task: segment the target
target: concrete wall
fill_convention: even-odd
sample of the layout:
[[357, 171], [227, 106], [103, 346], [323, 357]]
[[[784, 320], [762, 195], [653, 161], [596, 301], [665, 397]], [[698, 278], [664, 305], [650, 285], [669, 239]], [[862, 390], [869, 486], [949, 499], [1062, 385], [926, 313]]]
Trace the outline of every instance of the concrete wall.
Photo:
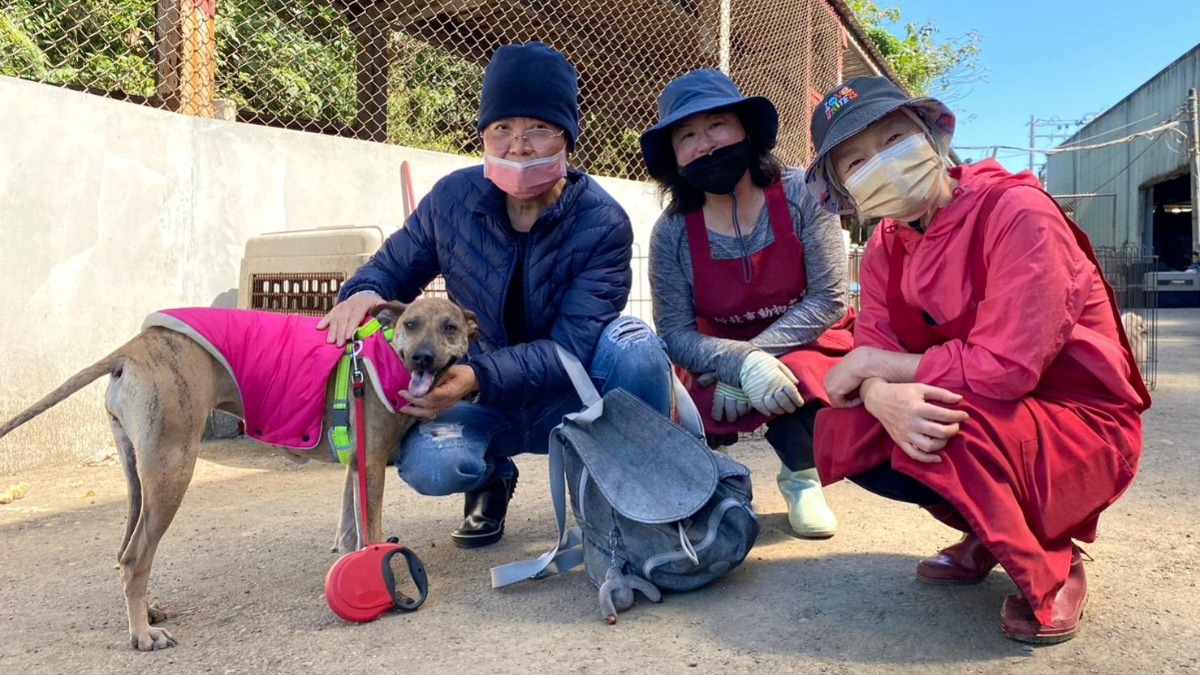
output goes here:
[[[1117, 209], [1116, 245], [1131, 244], [1142, 246], [1151, 246], [1147, 207], [1143, 200], [1143, 191], [1154, 184], [1187, 172], [1187, 154], [1183, 138], [1171, 131], [1165, 138], [1140, 140], [1097, 149], [1048, 155], [1046, 169], [1046, 187], [1051, 193], [1057, 195], [1098, 193], [1116, 195]], [[1125, 98], [1082, 128], [1059, 147], [1105, 142], [1158, 126], [1177, 114], [1186, 102], [1189, 88], [1200, 88], [1200, 45], [1182, 56]], [[1103, 233], [1088, 233], [1104, 244]]]
[[[163, 307], [220, 304], [236, 286], [245, 240], [266, 232], [351, 224], [381, 226], [387, 234], [402, 226], [401, 161], [409, 160], [418, 200], [444, 174], [478, 160], [368, 142], [212, 120], [202, 120], [0, 76], [0, 312], [6, 323], [0, 342], [0, 422], [28, 406], [77, 371], [102, 357], [136, 334], [145, 315]], [[0, 441], [0, 474], [40, 464], [86, 458], [113, 446], [102, 403], [103, 379]], [[641, 253], [647, 253], [649, 230], [660, 209], [655, 195], [645, 184], [605, 179], [603, 183], [633, 217]]]

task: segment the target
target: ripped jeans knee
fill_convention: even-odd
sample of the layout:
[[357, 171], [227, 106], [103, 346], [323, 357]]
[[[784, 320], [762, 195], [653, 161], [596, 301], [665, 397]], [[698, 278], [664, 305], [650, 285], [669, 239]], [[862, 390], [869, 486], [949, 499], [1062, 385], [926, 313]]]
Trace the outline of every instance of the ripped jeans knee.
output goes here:
[[622, 316], [609, 323], [602, 334], [593, 360], [590, 374], [601, 393], [617, 388], [625, 389], [664, 414], [669, 413], [671, 392], [670, 363], [665, 350], [665, 344], [645, 322], [635, 317]]
[[[420, 495], [441, 496], [470, 491], [480, 487], [489, 480], [493, 467], [486, 454], [491, 434], [495, 431], [484, 424], [473, 424], [471, 419], [461, 419], [466, 416], [477, 417], [481, 407], [461, 404], [447, 411], [436, 420], [421, 421], [402, 440], [396, 463], [399, 476]], [[458, 410], [461, 408], [476, 408], [476, 410]]]

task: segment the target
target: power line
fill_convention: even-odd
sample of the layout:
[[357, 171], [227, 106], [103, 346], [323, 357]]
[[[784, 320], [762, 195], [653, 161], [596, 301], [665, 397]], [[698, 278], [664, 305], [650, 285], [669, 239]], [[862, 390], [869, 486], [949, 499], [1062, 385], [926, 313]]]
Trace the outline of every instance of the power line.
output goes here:
[[1161, 134], [1152, 141], [1135, 157], [1129, 162], [1119, 171], [1098, 187], [1092, 189], [1090, 192], [1097, 193], [1118, 177], [1124, 173], [1167, 134]]
[[1010, 150], [1025, 153], [1032, 151], [1039, 152], [1044, 152], [1044, 150], [1025, 148], [1015, 146], [1003, 145], [987, 145], [985, 146], [954, 146], [954, 150], [991, 150], [995, 149], [1004, 150]]
[[1156, 116], [1152, 114], [1130, 123], [1102, 132], [1093, 135], [1088, 137], [1065, 143], [1061, 147], [1068, 147], [1089, 141], [1114, 133], [1121, 130], [1141, 123]]
[[1179, 127], [1181, 123], [1175, 120], [1171, 121], [1144, 131], [1129, 135], [1122, 138], [1091, 145], [1054, 148], [1044, 151], [1047, 155], [1096, 149], [1133, 141], [1140, 138], [1144, 138], [1152, 135], [1158, 132], [1164, 132]]
[[1004, 145], [970, 146], [955, 146], [955, 150], [1006, 150], [1024, 153], [1035, 152], [1051, 155], [1096, 149], [1135, 141], [1155, 134], [1166, 135], [1159, 133], [1177, 129], [1182, 123], [1176, 120], [1171, 121], [1147, 130], [1102, 143], [1084, 146], [1075, 146], [1046, 149], [1032, 148]]
[[[1039, 120], [1036, 116], [1031, 116], [1029, 123], [1029, 144], [1031, 148], [1027, 151], [1028, 157], [1028, 167], [1032, 172], [1035, 162], [1035, 153], [1039, 151], [1032, 148], [1039, 138], [1048, 140], [1052, 143], [1060, 139], [1069, 139], [1072, 133], [1062, 133], [1063, 129], [1070, 129], [1087, 124], [1097, 116], [1093, 114], [1089, 114], [1077, 120], [1065, 120], [1056, 117], [1048, 120], [1043, 119]], [[1054, 127], [1054, 130], [1047, 134], [1038, 134], [1036, 130], [1038, 126], [1049, 127]]]

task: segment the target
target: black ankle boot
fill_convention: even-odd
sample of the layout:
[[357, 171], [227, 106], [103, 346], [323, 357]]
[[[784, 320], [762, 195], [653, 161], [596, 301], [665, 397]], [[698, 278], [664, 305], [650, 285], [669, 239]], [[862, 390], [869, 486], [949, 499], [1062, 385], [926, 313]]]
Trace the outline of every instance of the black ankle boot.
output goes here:
[[486, 546], [498, 542], [503, 535], [505, 518], [509, 502], [515, 492], [519, 473], [514, 464], [512, 477], [504, 479], [495, 479], [477, 490], [465, 493], [464, 514], [465, 518], [460, 528], [452, 532], [452, 538], [456, 546], [463, 548], [473, 548]]

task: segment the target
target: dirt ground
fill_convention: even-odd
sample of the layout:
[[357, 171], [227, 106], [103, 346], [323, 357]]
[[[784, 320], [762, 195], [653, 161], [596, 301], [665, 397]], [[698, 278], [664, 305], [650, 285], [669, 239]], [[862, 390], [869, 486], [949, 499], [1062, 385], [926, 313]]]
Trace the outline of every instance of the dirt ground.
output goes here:
[[775, 672], [844, 673], [1200, 673], [1200, 375], [1200, 310], [1162, 310], [1160, 314], [1156, 403], [1145, 419], [1145, 458], [1136, 485], [1101, 520], [1101, 538], [1089, 547], [1090, 602], [1079, 638], [1061, 645], [1034, 649], [1005, 639], [998, 628], [1001, 602], [1016, 587], [999, 570], [977, 588], [924, 586], [913, 578], [916, 560], [953, 541], [956, 535], [915, 508], [892, 504], [845, 483], [827, 490], [842, 527], [835, 538], [818, 542], [792, 539], [773, 480], [778, 463], [763, 441], [738, 444], [733, 454], [753, 468], [763, 532], [747, 563], [713, 587], [651, 605], [642, 600], [610, 628], [599, 617], [595, 593], [579, 571], [499, 591], [488, 588], [489, 567], [542, 553], [550, 545], [554, 529], [543, 457], [521, 459], [522, 478], [502, 544], [472, 553], [456, 549], [448, 536], [461, 514], [461, 499], [418, 497], [390, 474], [384, 525], [420, 554], [431, 576], [430, 599], [420, 611], [356, 627], [334, 618], [321, 595], [324, 575], [336, 558], [330, 551], [343, 476], [331, 465], [295, 466], [249, 441], [206, 444], [190, 492], [159, 550], [151, 582], [151, 597], [171, 614], [165, 625], [179, 641], [179, 647], [146, 655], [130, 650], [114, 556], [124, 529], [125, 488], [119, 467], [66, 466], [0, 477], [0, 490], [22, 480], [33, 486], [27, 497], [0, 509], [0, 673], [616, 673]]

